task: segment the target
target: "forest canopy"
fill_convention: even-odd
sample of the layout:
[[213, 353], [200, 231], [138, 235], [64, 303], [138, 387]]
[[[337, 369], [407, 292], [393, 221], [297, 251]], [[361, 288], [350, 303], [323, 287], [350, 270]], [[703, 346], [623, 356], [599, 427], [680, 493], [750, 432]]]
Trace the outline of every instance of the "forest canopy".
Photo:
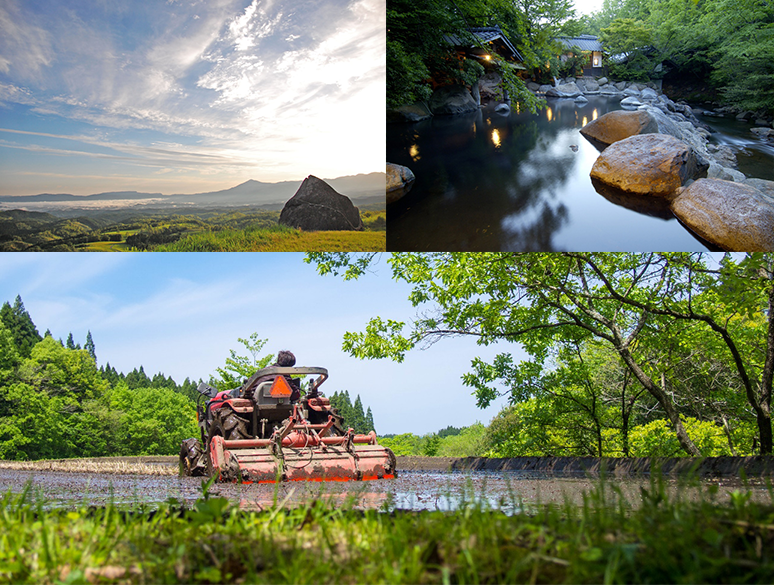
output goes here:
[[[774, 5], [768, 0], [604, 0], [602, 9], [590, 15], [576, 15], [572, 0], [431, 0], [419, 3], [406, 0], [389, 0], [387, 10], [387, 105], [391, 108], [429, 98], [435, 84], [455, 83], [473, 85], [483, 72], [481, 65], [468, 59], [458, 62], [447, 39], [450, 34], [463, 38], [468, 27], [499, 26], [522, 55], [529, 74], [538, 77], [543, 69], [552, 74], [557, 70], [561, 48], [555, 41], [556, 36], [598, 35], [606, 50], [605, 64], [614, 79], [647, 81], [668, 76], [700, 87], [695, 96], [716, 98], [738, 109], [774, 115]], [[527, 92], [521, 79], [508, 77], [508, 67], [500, 67], [513, 98], [531, 109], [538, 105], [531, 93]], [[468, 41], [472, 45], [476, 40], [470, 35]]]
[[[668, 253], [634, 254], [572, 253], [536, 254], [395, 253], [387, 259], [393, 279], [410, 284], [409, 301], [422, 312], [410, 324], [375, 315], [362, 330], [344, 334], [343, 349], [362, 359], [386, 358], [401, 362], [407, 352], [455, 336], [471, 336], [481, 345], [516, 343], [530, 358], [518, 361], [506, 350], [491, 361], [471, 356], [471, 370], [462, 378], [482, 407], [505, 395], [510, 403], [487, 427], [487, 443], [490, 455], [735, 455], [772, 453], [771, 397], [774, 368], [774, 254], [723, 255]], [[320, 274], [337, 274], [352, 280], [371, 268], [375, 255], [312, 253], [306, 259], [317, 264]]]
[[599, 35], [609, 53], [629, 53], [638, 57], [621, 64], [611, 63], [610, 74], [625, 79], [658, 78], [671, 73], [672, 77], [716, 91], [724, 102], [740, 109], [774, 115], [774, 4], [766, 0], [604, 0], [602, 10], [580, 20], [583, 32]]

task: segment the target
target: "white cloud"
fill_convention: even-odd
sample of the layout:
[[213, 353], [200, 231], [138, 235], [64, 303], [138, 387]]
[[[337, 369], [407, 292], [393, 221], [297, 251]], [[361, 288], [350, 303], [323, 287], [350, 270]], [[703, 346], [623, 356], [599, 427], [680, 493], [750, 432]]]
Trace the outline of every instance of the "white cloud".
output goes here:
[[[30, 14], [14, 14], [10, 21], [18, 28], [38, 31], [39, 38], [53, 39], [57, 57], [43, 83], [11, 76], [11, 83], [0, 84], [0, 102], [35, 106], [38, 112], [107, 129], [159, 131], [173, 141], [188, 144], [172, 153], [159, 153], [162, 158], [155, 165], [152, 151], [139, 145], [110, 139], [106, 155], [138, 157], [123, 163], [191, 170], [199, 153], [228, 158], [223, 167], [238, 170], [224, 187], [252, 178], [269, 181], [297, 179], [312, 173], [329, 177], [382, 170], [384, 157], [384, 109], [385, 45], [384, 0], [366, 0], [342, 6], [318, 2], [275, 2], [220, 0], [189, 6], [179, 2], [153, 8], [163, 17], [148, 31], [132, 31], [138, 38], [117, 36], [110, 19], [106, 27], [99, 27], [100, 20], [76, 9], [62, 8], [55, 18], [40, 17], [40, 28], [29, 27]], [[13, 74], [16, 54], [4, 55]], [[191, 140], [175, 140], [175, 136], [193, 138], [197, 144], [190, 147]], [[110, 8], [130, 12], [131, 5]], [[36, 54], [47, 54], [41, 47]]]

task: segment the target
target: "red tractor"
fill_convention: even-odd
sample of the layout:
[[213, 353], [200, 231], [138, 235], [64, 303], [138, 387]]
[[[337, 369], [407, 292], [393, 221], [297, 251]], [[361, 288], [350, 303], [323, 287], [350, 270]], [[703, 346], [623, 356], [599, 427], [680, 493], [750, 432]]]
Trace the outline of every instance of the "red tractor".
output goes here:
[[[271, 366], [258, 371], [238, 389], [219, 392], [208, 384], [200, 384], [198, 391], [202, 394], [196, 408], [202, 440], [188, 439], [183, 442], [180, 455], [181, 473], [188, 475], [218, 475], [221, 481], [246, 482], [269, 482], [302, 480], [325, 481], [363, 480], [395, 478], [396, 459], [392, 451], [378, 445], [375, 433], [355, 434], [353, 429], [345, 427], [342, 419], [318, 389], [328, 376], [326, 368]], [[318, 376], [310, 381], [303, 396], [301, 381], [307, 376]]]

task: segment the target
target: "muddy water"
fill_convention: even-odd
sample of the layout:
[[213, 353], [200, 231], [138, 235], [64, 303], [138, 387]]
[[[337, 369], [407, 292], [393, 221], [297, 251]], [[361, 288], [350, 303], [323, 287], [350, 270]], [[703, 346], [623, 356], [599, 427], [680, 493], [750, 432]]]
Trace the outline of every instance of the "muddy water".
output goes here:
[[[567, 500], [577, 505], [583, 503], [583, 494], [599, 487], [599, 480], [582, 477], [559, 477], [531, 472], [467, 472], [403, 471], [397, 479], [362, 482], [344, 482], [236, 485], [232, 484], [216, 484], [211, 490], [211, 494], [228, 498], [246, 509], [261, 510], [281, 504], [288, 506], [298, 505], [312, 498], [330, 499], [337, 505], [353, 505], [358, 508], [392, 510], [453, 510], [473, 502], [478, 502], [506, 513], [516, 513], [540, 503], [562, 504]], [[30, 483], [33, 494], [39, 495], [54, 505], [102, 505], [112, 500], [121, 506], [143, 502], [153, 504], [173, 498], [190, 506], [201, 494], [202, 479], [173, 476], [103, 475], [88, 473], [34, 472], [0, 469], [0, 491], [19, 493]], [[667, 488], [670, 493], [692, 499], [700, 498], [712, 484], [718, 487], [717, 501], [727, 501], [731, 492], [744, 488], [738, 480], [721, 479], [690, 486], [681, 485], [675, 480], [668, 480]], [[615, 478], [607, 481], [611, 502], [621, 496], [635, 506], [641, 501], [641, 489], [649, 486], [649, 480], [638, 478]], [[762, 502], [772, 502], [768, 492], [762, 482], [751, 485], [752, 499]]]

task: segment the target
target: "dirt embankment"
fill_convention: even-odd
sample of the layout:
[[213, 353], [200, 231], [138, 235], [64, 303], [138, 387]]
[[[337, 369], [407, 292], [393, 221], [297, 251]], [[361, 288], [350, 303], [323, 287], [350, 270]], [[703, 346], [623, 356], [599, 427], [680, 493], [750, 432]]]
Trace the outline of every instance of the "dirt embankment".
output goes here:
[[[746, 477], [774, 477], [774, 457], [755, 456], [749, 457], [667, 458], [536, 457], [498, 458], [469, 457], [465, 458], [397, 456], [397, 471], [419, 471], [448, 472], [455, 471], [530, 472], [546, 476], [599, 476], [603, 474], [614, 477], [647, 475], [657, 468], [666, 476], [680, 476], [693, 475], [706, 478], [740, 478], [743, 472]], [[174, 456], [144, 456], [140, 457], [120, 457], [22, 462], [0, 461], [0, 468], [23, 470], [152, 475], [176, 475], [178, 471], [178, 458]]]
[[660, 469], [664, 475], [683, 475], [694, 474], [700, 477], [738, 477], [743, 473], [748, 477], [774, 476], [774, 456], [752, 456], [747, 457], [667, 458], [608, 458], [586, 457], [532, 457], [498, 458], [469, 457], [465, 458], [423, 457], [398, 457], [398, 470], [417, 470], [458, 471], [475, 470], [498, 471], [528, 471], [552, 475], [590, 475], [597, 476], [604, 473], [613, 476], [640, 475], [648, 474], [655, 469]]

